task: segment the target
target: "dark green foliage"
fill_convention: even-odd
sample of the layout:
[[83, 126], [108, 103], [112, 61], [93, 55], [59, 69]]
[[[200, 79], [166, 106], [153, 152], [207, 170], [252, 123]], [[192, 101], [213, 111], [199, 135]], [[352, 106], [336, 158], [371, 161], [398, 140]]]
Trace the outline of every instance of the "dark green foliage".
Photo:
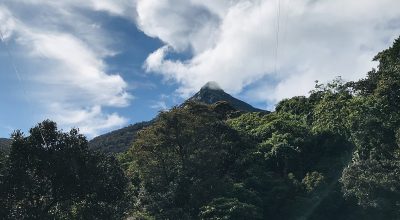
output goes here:
[[256, 206], [241, 202], [237, 199], [233, 198], [218, 198], [213, 200], [205, 206], [201, 208], [201, 211], [199, 215], [200, 219], [209, 220], [229, 219], [236, 220], [240, 220], [244, 219], [251, 220], [259, 220], [263, 219], [261, 211]]
[[276, 106], [276, 112], [284, 112], [289, 113], [295, 115], [302, 115], [307, 116], [312, 112], [314, 105], [314, 104], [310, 98], [306, 98], [305, 96], [299, 96], [288, 99], [285, 99], [279, 102]]
[[396, 160], [383, 160], [379, 161], [375, 160], [366, 160], [359, 162], [355, 162], [345, 169], [341, 180], [346, 190], [344, 195], [351, 195], [357, 198], [359, 204], [365, 207], [377, 207], [381, 209], [395, 210], [397, 212], [392, 214], [399, 215], [400, 191], [400, 161]]
[[325, 177], [320, 173], [315, 171], [310, 173], [307, 173], [305, 177], [303, 178], [302, 183], [305, 187], [305, 189], [309, 192], [315, 191], [323, 185], [325, 184]]
[[210, 107], [194, 103], [188, 103], [182, 108], [175, 108], [168, 112], [161, 113], [154, 124], [140, 132], [132, 148], [128, 154], [137, 169], [140, 179], [140, 183], [138, 199], [142, 207], [154, 214], [159, 219], [192, 219], [198, 216], [200, 207], [208, 203], [215, 197], [222, 195], [229, 184], [230, 174], [234, 169], [234, 164], [246, 148], [236, 131], [227, 126], [220, 120], [221, 116]]
[[400, 106], [400, 38], [397, 39], [392, 47], [378, 54], [375, 58], [379, 63], [378, 70], [374, 70], [369, 73], [367, 78], [358, 82], [352, 83], [356, 93], [360, 94], [353, 99], [349, 109], [352, 109], [351, 114], [348, 119], [349, 129], [351, 136], [356, 148], [353, 154], [352, 161], [344, 171], [341, 180], [343, 186], [344, 194], [348, 197], [356, 198], [359, 204], [380, 213], [382, 219], [397, 219], [400, 213], [398, 213], [400, 198], [398, 182], [399, 166], [399, 138], [398, 131], [400, 123], [400, 119], [398, 110]]
[[10, 153], [1, 172], [1, 213], [2, 219], [121, 219], [124, 215], [128, 204], [125, 192], [128, 183], [115, 158], [89, 151], [87, 147], [87, 140], [74, 129], [67, 133], [57, 130], [56, 123], [49, 121], [45, 121], [30, 130], [30, 135], [26, 137], [17, 130], [13, 135], [13, 140]]
[[[320, 209], [319, 204], [330, 198], [328, 193], [337, 182], [342, 169], [348, 163], [352, 148], [351, 144], [344, 138], [337, 134], [326, 132], [313, 132], [313, 127], [309, 125], [308, 121], [304, 114], [291, 114], [286, 111], [275, 112], [269, 115], [245, 114], [237, 118], [229, 120], [229, 124], [255, 142], [250, 163], [248, 180], [245, 180], [247, 187], [260, 194], [264, 205], [264, 217], [275, 219], [295, 219], [302, 216], [313, 217]], [[256, 177], [263, 182], [253, 185], [248, 182]], [[338, 203], [342, 203], [344, 199], [340, 198]], [[269, 176], [264, 174], [270, 172]], [[272, 207], [271, 203], [277, 205]]]

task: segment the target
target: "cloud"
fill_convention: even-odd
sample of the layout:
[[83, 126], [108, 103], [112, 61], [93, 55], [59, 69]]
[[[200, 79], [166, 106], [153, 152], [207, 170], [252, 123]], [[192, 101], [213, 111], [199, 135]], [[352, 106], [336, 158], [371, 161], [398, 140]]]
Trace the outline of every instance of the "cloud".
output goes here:
[[[136, 5], [138, 27], [148, 35], [162, 40], [166, 44], [149, 55], [144, 66], [147, 71], [162, 75], [166, 78], [177, 82], [180, 86], [178, 92], [185, 97], [196, 91], [208, 81], [216, 81], [227, 91], [236, 94], [246, 89], [246, 95], [257, 101], [273, 104], [282, 98], [306, 94], [313, 86], [315, 80], [326, 81], [340, 75], [347, 80], [354, 80], [362, 77], [375, 65], [371, 60], [376, 53], [390, 45], [392, 40], [400, 34], [400, 16], [398, 12], [400, 2], [396, 0], [362, 0], [357, 1], [337, 0], [319, 1], [303, 0], [299, 1], [281, 0], [235, 0], [208, 1], [192, 0], [138, 0]], [[169, 54], [191, 51], [192, 57], [188, 59], [171, 59]]]
[[167, 105], [168, 100], [174, 99], [175, 98], [170, 96], [172, 95], [160, 94], [158, 100], [155, 100], [151, 101], [151, 103], [150, 108], [155, 109], [159, 111], [163, 111], [169, 109], [168, 104]]
[[46, 0], [4, 0], [6, 4], [10, 5], [19, 4], [23, 4], [31, 6], [38, 5], [36, 6], [44, 7], [42, 6], [50, 7], [57, 10], [58, 9], [66, 10], [65, 13], [73, 9], [81, 8], [98, 11], [104, 11], [114, 15], [129, 17], [133, 18], [134, 16], [135, 4], [135, 0], [88, 0], [84, 1], [78, 0], [58, 0], [60, 1]]
[[168, 109], [167, 105], [165, 101], [155, 101], [150, 107], [157, 110], [166, 110]]
[[[42, 105], [46, 112], [42, 115], [56, 121], [63, 127], [79, 127], [81, 131], [91, 137], [110, 129], [120, 127], [126, 124], [128, 120], [114, 112], [105, 112], [103, 107], [124, 107], [129, 105], [133, 97], [127, 90], [128, 85], [118, 73], [109, 73], [105, 59], [118, 53], [112, 49], [113, 40], [105, 30], [91, 19], [77, 9], [100, 10], [115, 15], [129, 17], [127, 10], [133, 8], [127, 6], [132, 1], [62, 1], [28, 0], [6, 1], [0, 5], [0, 23], [3, 24], [0, 29], [10, 46], [21, 51], [23, 55], [16, 57], [15, 61], [30, 60], [23, 64], [31, 67], [30, 75], [22, 74], [24, 80], [29, 82], [30, 87], [26, 87], [29, 100], [36, 100], [36, 105]], [[26, 13], [30, 10], [34, 11], [37, 16], [33, 17]]]
[[[0, 5], [0, 30], [15, 55], [17, 66], [25, 69], [20, 72], [25, 82], [28, 99], [45, 109], [42, 116], [57, 119], [62, 126], [78, 126], [90, 137], [107, 130], [127, 124], [127, 119], [115, 113], [113, 109], [128, 106], [133, 98], [126, 81], [118, 73], [109, 71], [106, 59], [120, 53], [114, 49], [119, 40], [116, 36], [104, 29], [95, 16], [90, 16], [94, 11], [133, 21], [146, 35], [160, 39], [165, 45], [149, 54], [144, 65], [146, 70], [178, 83], [178, 94], [187, 97], [209, 81], [215, 81], [226, 91], [234, 94], [243, 93], [254, 101], [273, 104], [281, 98], [304, 94], [313, 87], [314, 80], [324, 81], [340, 75], [349, 80], [361, 78], [374, 64], [370, 60], [379, 51], [389, 46], [392, 40], [400, 34], [399, 0], [357, 0], [353, 1], [339, 0], [318, 1], [314, 0], [131, 0], [58, 0], [3, 0]], [[163, 108], [166, 100], [160, 99], [157, 108]]]
[[127, 119], [120, 116], [117, 113], [105, 114], [102, 111], [101, 106], [97, 105], [86, 108], [77, 109], [77, 107], [69, 108], [59, 103], [53, 103], [50, 107], [55, 114], [53, 116], [54, 120], [61, 124], [65, 126], [71, 127], [75, 127], [79, 128], [80, 132], [94, 136], [98, 135], [99, 131], [103, 131], [112, 128], [119, 127], [122, 125], [127, 123]]
[[190, 1], [186, 0], [140, 0], [137, 5], [137, 21], [139, 28], [152, 37], [157, 37], [179, 51], [189, 48], [197, 52], [201, 52], [202, 51], [215, 41], [213, 33], [215, 33], [218, 26], [219, 20], [218, 16], [200, 4], [194, 4]]

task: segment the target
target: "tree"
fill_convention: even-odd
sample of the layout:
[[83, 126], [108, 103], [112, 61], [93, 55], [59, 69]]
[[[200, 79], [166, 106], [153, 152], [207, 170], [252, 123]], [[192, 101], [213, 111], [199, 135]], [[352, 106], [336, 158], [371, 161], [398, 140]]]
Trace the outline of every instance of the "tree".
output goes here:
[[315, 171], [310, 173], [307, 173], [305, 177], [303, 178], [302, 183], [307, 191], [310, 192], [311, 192], [317, 189], [322, 185], [325, 183], [324, 178], [324, 176], [320, 173]]
[[223, 198], [218, 198], [213, 200], [205, 206], [201, 208], [201, 211], [199, 215], [200, 219], [207, 220], [217, 220], [221, 219], [232, 220], [239, 220], [243, 219], [250, 220], [259, 220], [263, 219], [261, 210], [255, 206], [250, 204], [244, 203], [235, 198], [227, 198], [221, 197]]
[[223, 196], [236, 160], [240, 159], [242, 152], [246, 149], [238, 134], [221, 120], [221, 115], [214, 110], [214, 106], [210, 106], [194, 103], [188, 103], [183, 107], [160, 113], [154, 124], [141, 131], [127, 155], [131, 160], [139, 175], [140, 183], [138, 195], [140, 206], [143, 210], [147, 210], [157, 218], [164, 219], [190, 219], [197, 218], [200, 208], [216, 197]]
[[366, 79], [351, 83], [357, 95], [351, 102], [349, 108], [351, 113], [348, 120], [351, 138], [356, 147], [353, 156], [352, 161], [343, 172], [341, 179], [344, 195], [349, 198], [356, 198], [358, 202], [361, 206], [380, 213], [380, 218], [385, 219], [394, 219], [399, 217], [400, 190], [398, 175], [400, 171], [399, 138], [400, 116], [398, 110], [400, 106], [400, 38], [398, 38], [391, 47], [379, 53], [373, 60], [379, 61], [378, 69], [369, 72]]
[[127, 186], [127, 181], [115, 158], [98, 153], [89, 151], [87, 139], [75, 129], [65, 133], [57, 129], [56, 123], [47, 120], [30, 129], [30, 135], [26, 137], [19, 131], [14, 132], [10, 154], [7, 160], [4, 173], [1, 179], [1, 213], [3, 219], [118, 219], [123, 217], [129, 205], [126, 201], [125, 191]]
[[344, 195], [347, 197], [355, 197], [360, 205], [366, 208], [377, 208], [382, 215], [386, 216], [386, 219], [394, 219], [399, 216], [400, 200], [400, 179], [399, 175], [400, 171], [400, 161], [396, 160], [382, 160], [380, 161], [368, 159], [350, 164], [343, 172], [341, 180], [343, 185]]
[[312, 93], [316, 93], [320, 96], [320, 100], [315, 104], [313, 111], [313, 131], [319, 133], [324, 132], [328, 132], [340, 135], [344, 137], [349, 137], [346, 121], [350, 112], [348, 106], [353, 97], [351, 91], [340, 77], [339, 77], [325, 85], [319, 84], [316, 85], [316, 90], [312, 91]]

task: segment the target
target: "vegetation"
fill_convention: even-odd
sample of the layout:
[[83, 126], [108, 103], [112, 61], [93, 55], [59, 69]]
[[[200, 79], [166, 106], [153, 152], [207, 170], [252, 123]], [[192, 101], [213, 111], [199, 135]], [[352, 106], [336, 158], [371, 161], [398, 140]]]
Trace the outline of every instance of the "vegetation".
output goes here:
[[119, 129], [96, 137], [89, 141], [89, 149], [95, 150], [109, 154], [115, 153], [119, 153], [127, 151], [131, 146], [136, 136], [138, 131], [148, 126], [153, 122], [151, 121], [148, 122], [141, 122]]
[[74, 129], [67, 133], [59, 132], [54, 123], [46, 121], [31, 129], [30, 135], [26, 137], [18, 131], [14, 133], [10, 154], [0, 156], [1, 215], [5, 219], [120, 219], [128, 217], [132, 219], [399, 219], [400, 189], [400, 75], [400, 37], [390, 48], [379, 53], [374, 59], [379, 62], [379, 67], [369, 72], [366, 78], [356, 82], [344, 82], [340, 77], [327, 84], [318, 84], [308, 97], [295, 97], [283, 100], [277, 104], [276, 111], [268, 114], [264, 112], [240, 112], [227, 102], [219, 102], [209, 105], [189, 101], [181, 106], [160, 113], [153, 123], [136, 134], [134, 142], [128, 151], [115, 156], [119, 159], [87, 150], [87, 140]]
[[12, 141], [11, 139], [1, 138], [0, 139], [0, 151], [6, 153], [10, 152], [9, 151], [10, 146]]
[[[104, 134], [99, 136], [89, 141], [89, 148], [91, 149], [100, 151], [108, 154], [112, 154], [126, 152], [132, 145], [136, 137], [138, 132], [144, 128], [152, 124], [154, 120], [149, 121], [141, 122]], [[261, 112], [268, 113], [267, 111], [256, 108], [238, 99], [237, 99], [226, 93], [222, 89], [214, 88], [219, 86], [215, 83], [209, 82], [197, 93], [192, 97], [188, 99], [188, 102], [198, 102], [206, 104], [213, 104], [217, 102], [224, 101], [229, 103], [233, 107], [237, 110], [245, 112]], [[209, 86], [211, 83], [216, 85], [212, 86]]]
[[116, 159], [88, 150], [88, 141], [74, 129], [67, 133], [58, 131], [55, 122], [45, 121], [30, 130], [30, 135], [26, 137], [18, 130], [12, 135], [13, 141], [9, 155], [2, 158], [0, 166], [0, 189], [0, 213], [1, 219], [118, 219], [123, 217], [130, 203], [127, 195], [128, 181]]

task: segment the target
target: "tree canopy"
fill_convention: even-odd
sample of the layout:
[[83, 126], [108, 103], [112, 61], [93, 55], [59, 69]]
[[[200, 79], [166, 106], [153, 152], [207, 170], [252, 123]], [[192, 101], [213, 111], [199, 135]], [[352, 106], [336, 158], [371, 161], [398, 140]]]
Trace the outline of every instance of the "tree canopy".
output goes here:
[[3, 219], [118, 219], [123, 217], [128, 205], [125, 191], [128, 182], [116, 159], [88, 150], [88, 143], [85, 137], [79, 134], [75, 128], [66, 133], [59, 130], [54, 122], [44, 121], [31, 129], [29, 137], [17, 130], [12, 136], [13, 140], [8, 157], [2, 161], [0, 185], [1, 189], [1, 204], [0, 213]]

